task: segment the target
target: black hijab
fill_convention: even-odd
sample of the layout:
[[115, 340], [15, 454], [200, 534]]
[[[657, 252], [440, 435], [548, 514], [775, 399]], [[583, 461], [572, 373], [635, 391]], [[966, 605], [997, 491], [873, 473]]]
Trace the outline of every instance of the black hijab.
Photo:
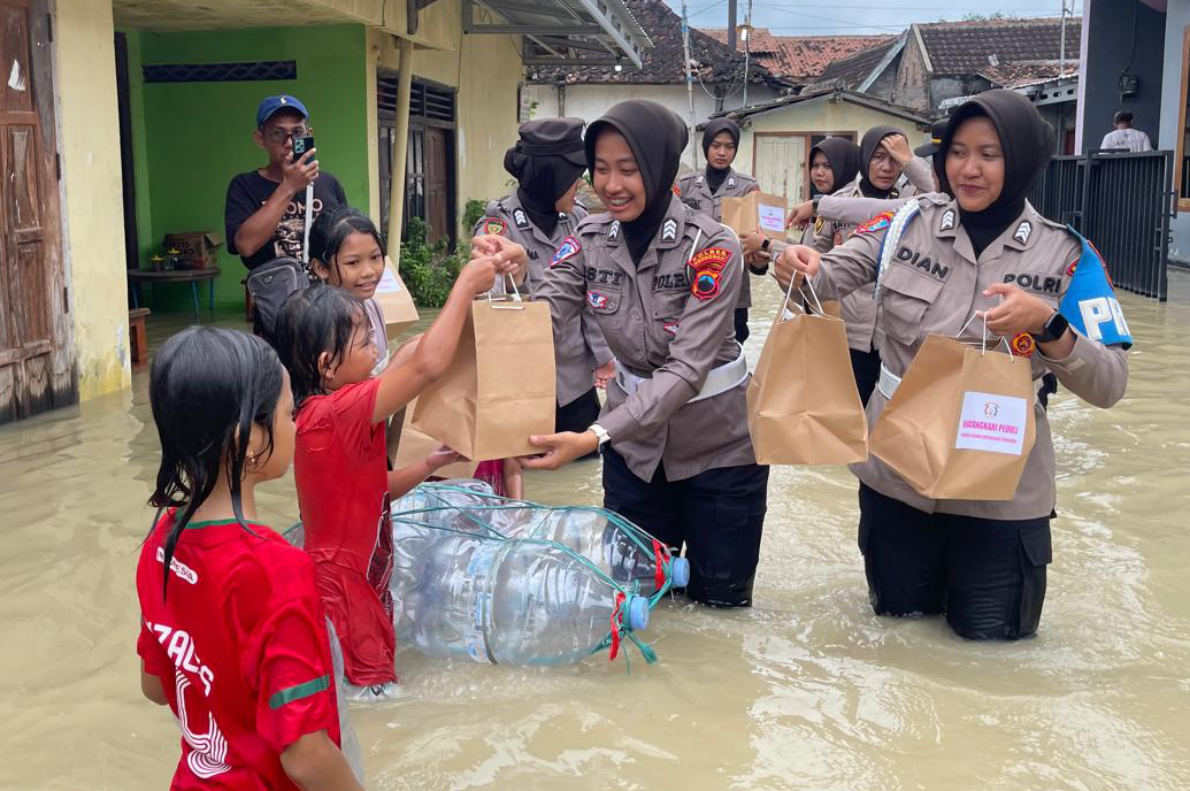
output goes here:
[[709, 121], [705, 127], [702, 138], [702, 149], [704, 153], [704, 158], [708, 160], [705, 171], [705, 177], [713, 195], [716, 193], [723, 183], [732, 167], [721, 169], [712, 167], [709, 161], [709, 150], [714, 140], [720, 133], [727, 132], [731, 137], [735, 146], [738, 150], [740, 138], [740, 129], [736, 121], [724, 118]]
[[989, 207], [979, 212], [960, 211], [960, 223], [967, 232], [977, 256], [1019, 217], [1024, 209], [1026, 196], [1051, 159], [1053, 147], [1053, 130], [1028, 99], [1012, 91], [998, 89], [982, 93], [959, 107], [951, 117], [933, 162], [941, 190], [955, 198], [955, 192], [946, 175], [946, 155], [960, 125], [970, 118], [987, 117], [994, 126], [999, 138], [1004, 160], [1004, 182], [1000, 195]]
[[585, 169], [581, 135], [582, 122], [575, 119], [551, 119], [522, 125], [520, 138], [515, 146], [506, 152], [503, 166], [518, 182], [517, 196], [533, 224], [550, 236], [554, 234], [559, 218], [556, 203], [574, 184]]
[[863, 137], [861, 143], [861, 175], [860, 188], [864, 196], [871, 198], [888, 199], [891, 195], [894, 188], [882, 189], [875, 186], [869, 179], [869, 175], [871, 160], [880, 147], [880, 142], [885, 138], [892, 135], [906, 136], [902, 130], [892, 126], [876, 126], [868, 130]]
[[810, 154], [810, 161], [812, 166], [815, 152], [820, 151], [825, 155], [830, 165], [833, 176], [833, 184], [825, 194], [830, 195], [842, 189], [853, 181], [859, 171], [861, 154], [860, 148], [853, 142], [844, 138], [831, 136], [824, 139], [812, 148]]
[[674, 197], [673, 187], [681, 156], [689, 140], [688, 130], [682, 119], [661, 104], [646, 100], [628, 100], [613, 106], [605, 115], [588, 126], [584, 140], [588, 166], [594, 173], [596, 141], [601, 132], [609, 129], [620, 133], [625, 139], [634, 156], [645, 186], [646, 206], [641, 215], [635, 220], [621, 224], [625, 240], [634, 263], [638, 263], [655, 236]]

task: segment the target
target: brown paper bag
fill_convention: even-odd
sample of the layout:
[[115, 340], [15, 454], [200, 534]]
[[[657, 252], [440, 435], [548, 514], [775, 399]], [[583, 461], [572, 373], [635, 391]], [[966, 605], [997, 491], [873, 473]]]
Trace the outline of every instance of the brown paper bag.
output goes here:
[[884, 408], [873, 429], [870, 450], [923, 496], [936, 499], [1005, 501], [1013, 498], [1035, 439], [1034, 395], [1029, 360], [989, 349], [983, 350], [943, 336], [930, 335], [921, 347], [889, 404]]
[[785, 221], [786, 217], [786, 200], [782, 197], [756, 191], [739, 198], [729, 197], [722, 200], [721, 222], [732, 229], [738, 234], [760, 231], [769, 238], [783, 241], [786, 237]]
[[395, 266], [386, 258], [385, 269], [374, 295], [382, 310], [385, 320], [387, 335], [390, 341], [419, 320], [419, 315], [410, 293], [401, 279]]
[[[399, 448], [394, 463], [395, 468], [405, 467], [422, 462], [429, 454], [437, 449], [442, 443], [431, 437], [412, 425], [412, 418], [417, 403], [416, 398], [404, 411], [404, 421], [401, 428]], [[471, 478], [474, 474], [479, 462], [461, 461], [439, 469], [434, 475], [443, 478]]]
[[747, 391], [748, 424], [758, 464], [816, 465], [846, 464], [867, 460], [867, 421], [852, 372], [844, 323], [841, 319], [822, 314], [822, 306], [815, 304], [816, 313], [807, 313], [787, 299], [792, 315], [781, 309], [771, 328]]
[[551, 315], [547, 302], [524, 302], [517, 300], [482, 299], [473, 303], [456, 355], [444, 377], [421, 394], [413, 414], [413, 426], [474, 461], [501, 459], [539, 452], [527, 442], [531, 434], [548, 434], [554, 432], [555, 400], [555, 366]]

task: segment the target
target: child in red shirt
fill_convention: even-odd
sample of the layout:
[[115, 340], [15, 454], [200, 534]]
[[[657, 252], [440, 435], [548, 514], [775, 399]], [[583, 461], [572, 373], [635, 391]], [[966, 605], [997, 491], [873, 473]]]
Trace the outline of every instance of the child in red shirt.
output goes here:
[[[364, 306], [352, 293], [321, 284], [289, 297], [278, 318], [277, 347], [292, 379], [297, 412], [295, 479], [305, 534], [304, 547], [314, 561], [319, 588], [343, 650], [347, 680], [357, 698], [392, 696], [395, 684], [393, 606], [388, 587], [393, 565], [389, 499], [404, 495], [435, 470], [460, 458], [444, 447], [419, 464], [389, 472], [385, 448], [385, 421], [445, 372], [453, 358], [473, 297], [490, 289], [498, 268], [491, 258], [477, 258], [463, 268], [442, 311], [417, 343], [397, 356], [377, 377], [370, 376], [378, 355]], [[502, 263], [499, 272], [513, 272], [515, 264]]]
[[287, 374], [265, 341], [240, 332], [193, 326], [170, 339], [157, 354], [151, 371], [150, 398], [163, 452], [152, 503], [161, 510], [142, 549], [136, 574], [142, 618], [137, 650], [142, 659], [141, 688], [148, 699], [170, 707], [183, 733], [182, 752], [170, 789], [361, 789], [360, 783], [340, 749], [341, 728], [326, 619], [309, 558], [256, 519], [254, 485], [283, 475], [291, 461], [294, 444], [293, 402]]

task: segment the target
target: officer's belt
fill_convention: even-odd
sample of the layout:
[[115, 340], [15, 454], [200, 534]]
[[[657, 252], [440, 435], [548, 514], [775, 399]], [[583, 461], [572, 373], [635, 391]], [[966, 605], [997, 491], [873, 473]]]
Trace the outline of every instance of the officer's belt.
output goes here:
[[[692, 403], [716, 396], [735, 388], [745, 381], [749, 373], [746, 359], [742, 351], [735, 360], [716, 367], [709, 372], [700, 391], [686, 403]], [[630, 396], [634, 394], [642, 383], [651, 377], [636, 376], [619, 364], [616, 377], [617, 383], [624, 392]]]
[[[894, 374], [882, 363], [877, 388], [890, 401], [901, 383], [903, 378]], [[1042, 378], [1037, 378], [1033, 379], [1035, 385], [1040, 382]]]

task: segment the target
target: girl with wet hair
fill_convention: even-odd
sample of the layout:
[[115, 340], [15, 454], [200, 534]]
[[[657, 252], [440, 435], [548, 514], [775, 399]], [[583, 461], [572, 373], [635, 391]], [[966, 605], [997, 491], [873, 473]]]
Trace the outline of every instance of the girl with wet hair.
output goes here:
[[389, 521], [389, 500], [403, 495], [440, 468], [460, 459], [450, 448], [440, 448], [420, 463], [389, 472], [385, 444], [385, 422], [442, 375], [453, 360], [473, 297], [490, 289], [498, 272], [512, 271], [513, 265], [497, 265], [489, 258], [476, 258], [464, 266], [441, 313], [416, 343], [410, 344], [378, 376], [373, 374], [379, 354], [364, 303], [347, 291], [322, 284], [290, 296], [278, 317], [277, 349], [292, 378], [297, 414], [295, 481], [304, 527], [304, 547], [313, 560], [318, 586], [342, 648], [350, 694], [357, 699], [386, 698], [395, 694], [393, 607], [388, 585], [392, 569], [392, 537]]
[[[876, 320], [882, 360], [879, 382], [866, 408], [871, 426], [878, 420], [927, 335], [938, 334], [990, 349], [1003, 341], [1029, 365], [1037, 393], [1047, 372], [1053, 373], [1066, 389], [1094, 406], [1110, 407], [1123, 396], [1128, 376], [1126, 323], [1112, 312], [1089, 324], [1084, 318], [1095, 304], [1118, 306], [1098, 252], [1074, 232], [1041, 216], [1025, 199], [1053, 151], [1052, 130], [1027, 99], [1011, 91], [993, 89], [960, 106], [948, 124], [933, 162], [943, 192], [915, 198], [895, 214], [861, 226], [849, 240], [824, 255], [806, 245], [787, 248], [774, 266], [779, 281], [786, 284], [797, 274], [824, 277], [843, 295], [879, 281]], [[1037, 437], [1011, 501], [936, 500], [923, 496], [877, 457], [851, 467], [861, 482], [859, 536], [872, 604], [878, 615], [944, 614], [955, 632], [970, 639], [1015, 639], [1033, 634], [1038, 628], [1046, 587], [1046, 567], [1052, 558], [1050, 524], [1056, 504], [1054, 444], [1041, 398], [1032, 402]], [[884, 244], [900, 250], [879, 273], [878, 258]]]
[[340, 789], [361, 788], [340, 748], [342, 734], [325, 616], [310, 559], [257, 519], [255, 487], [282, 476], [289, 467], [294, 447], [293, 400], [287, 373], [266, 341], [240, 332], [194, 326], [170, 338], [157, 353], [150, 372], [150, 402], [161, 445], [161, 460], [150, 502], [159, 512], [142, 549], [136, 575], [142, 620], [137, 650], [142, 660], [141, 688], [148, 699], [169, 707], [183, 730], [182, 752], [171, 788], [196, 788], [212, 782], [223, 787]]

